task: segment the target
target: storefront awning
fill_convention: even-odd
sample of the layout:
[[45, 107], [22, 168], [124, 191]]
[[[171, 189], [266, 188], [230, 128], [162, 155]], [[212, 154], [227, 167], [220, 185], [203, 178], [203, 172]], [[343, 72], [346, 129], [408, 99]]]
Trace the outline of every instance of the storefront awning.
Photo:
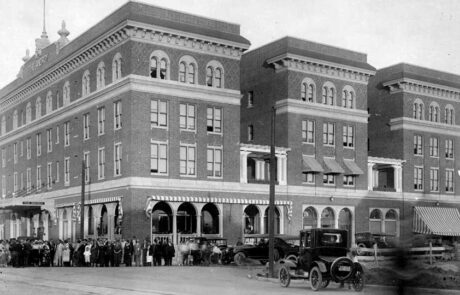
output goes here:
[[364, 174], [362, 170], [359, 167], [354, 160], [352, 160], [344, 159], [345, 169], [345, 175], [360, 175]]
[[345, 172], [343, 168], [337, 163], [335, 159], [331, 158], [324, 158], [324, 162], [326, 166], [326, 170], [323, 172], [326, 174], [342, 174]]
[[413, 231], [416, 233], [427, 234], [431, 234], [443, 236], [460, 236], [460, 213], [457, 208], [434, 207], [415, 207], [414, 210], [415, 210], [413, 220]]
[[43, 202], [23, 202], [21, 203], [7, 204], [3, 206], [0, 206], [0, 209], [4, 210], [21, 211], [37, 210], [41, 210], [41, 207], [46, 204]]
[[303, 164], [302, 171], [303, 173], [316, 172], [323, 172], [324, 170], [321, 165], [314, 157], [303, 155]]

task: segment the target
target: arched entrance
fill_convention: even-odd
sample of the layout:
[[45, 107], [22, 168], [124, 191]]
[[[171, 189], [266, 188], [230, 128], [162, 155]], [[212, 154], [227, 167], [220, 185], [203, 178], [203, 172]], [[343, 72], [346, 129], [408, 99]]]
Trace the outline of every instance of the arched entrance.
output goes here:
[[186, 203], [182, 203], [179, 207], [177, 213], [177, 231], [178, 233], [187, 234], [191, 234], [196, 233], [197, 224], [196, 223], [196, 212], [195, 208], [191, 203], [187, 202]]
[[[277, 207], [275, 207], [274, 210], [274, 217], [275, 221], [274, 224], [274, 234], [280, 234], [280, 215], [279, 211]], [[269, 234], [269, 226], [268, 221], [269, 209], [268, 207], [265, 211], [264, 220], [264, 227], [265, 233]]]
[[330, 208], [328, 207], [324, 209], [321, 214], [321, 228], [334, 228], [334, 224], [335, 216], [333, 210]]
[[69, 225], [69, 217], [67, 211], [67, 209], [63, 209], [62, 220], [63, 218], [63, 234], [62, 236], [64, 240], [66, 240], [70, 238]]
[[39, 215], [38, 213], [38, 228], [36, 229], [37, 237], [39, 240], [43, 240], [44, 238], [44, 222], [43, 217], [44, 219], [44, 213], [40, 213]]
[[338, 225], [339, 229], [343, 229], [348, 231], [348, 246], [352, 245], [351, 244], [352, 238], [352, 216], [351, 212], [348, 208], [344, 208], [339, 212]]
[[204, 234], [219, 234], [219, 211], [217, 207], [213, 204], [211, 203], [207, 203], [203, 208], [201, 213], [202, 217], [202, 222], [201, 226], [202, 230], [201, 232]]
[[165, 202], [159, 202], [152, 208], [152, 234], [168, 234], [172, 233], [173, 214], [170, 206]]
[[305, 209], [303, 213], [303, 227], [304, 229], [317, 228], [318, 222], [318, 218], [316, 210], [312, 207], [309, 207]]
[[94, 207], [90, 206], [88, 208], [88, 235], [94, 235], [94, 217], [93, 208]]
[[244, 211], [244, 225], [245, 227], [243, 232], [247, 234], [260, 233], [260, 215], [259, 210], [256, 206], [251, 204], [246, 207]]
[[98, 235], [100, 236], [104, 236], [108, 235], [108, 214], [107, 209], [105, 205], [103, 205], [101, 210], [100, 225], [98, 228]]

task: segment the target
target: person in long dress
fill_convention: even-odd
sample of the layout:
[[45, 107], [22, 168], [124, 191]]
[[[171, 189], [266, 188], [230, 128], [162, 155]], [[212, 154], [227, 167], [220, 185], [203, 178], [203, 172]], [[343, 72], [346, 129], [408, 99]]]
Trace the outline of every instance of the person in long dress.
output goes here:
[[8, 258], [8, 253], [7, 251], [6, 242], [2, 240], [1, 242], [0, 240], [0, 267], [5, 267], [7, 266]]
[[63, 254], [64, 246], [62, 240], [59, 240], [58, 244], [57, 242], [54, 258], [54, 265], [57, 266], [63, 266]]

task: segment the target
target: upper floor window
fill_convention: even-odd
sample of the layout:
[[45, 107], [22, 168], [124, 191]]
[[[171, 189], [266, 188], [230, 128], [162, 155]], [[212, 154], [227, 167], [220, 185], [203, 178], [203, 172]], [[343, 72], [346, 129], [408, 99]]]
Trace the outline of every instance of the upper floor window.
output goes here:
[[303, 101], [310, 102], [314, 102], [316, 99], [315, 95], [316, 93], [316, 86], [312, 79], [308, 78], [306, 78], [302, 81], [301, 88], [301, 100]]
[[206, 85], [210, 87], [223, 88], [224, 82], [224, 73], [223, 66], [217, 61], [213, 60], [208, 63], [206, 67]]
[[302, 121], [302, 140], [305, 142], [310, 143], [314, 143], [315, 141], [315, 121], [309, 120], [305, 121]]
[[454, 109], [452, 105], [447, 105], [445, 108], [444, 121], [446, 124], [453, 125], [455, 124], [455, 118], [454, 113], [455, 115]]
[[6, 132], [6, 118], [4, 115], [1, 120], [1, 135], [5, 134]]
[[64, 146], [69, 146], [70, 144], [70, 122], [65, 122], [64, 125]]
[[354, 134], [355, 134], [353, 126], [344, 125], [343, 128], [343, 146], [351, 148], [354, 147]]
[[165, 80], [169, 80], [170, 74], [170, 65], [169, 58], [166, 53], [160, 50], [156, 50], [151, 54], [150, 59], [150, 77]]
[[431, 137], [430, 140], [430, 156], [433, 157], [438, 157], [439, 153], [439, 149], [438, 138], [434, 137]]
[[82, 80], [82, 97], [86, 96], [90, 94], [90, 74], [88, 70], [86, 70], [83, 75]]
[[252, 124], [250, 125], [248, 125], [248, 141], [253, 141], [254, 139], [254, 128]]
[[36, 119], [39, 119], [41, 116], [41, 99], [39, 96], [36, 101]]
[[222, 133], [222, 109], [217, 107], [208, 107], [207, 110], [207, 131], [210, 132], [218, 133]]
[[196, 148], [195, 146], [187, 145], [181, 145], [180, 148], [180, 174], [183, 175], [193, 176], [196, 175], [196, 169], [195, 171], [196, 163]]
[[96, 88], [99, 89], [105, 87], [105, 66], [104, 62], [100, 62], [98, 65], [96, 72]]
[[120, 143], [116, 143], [114, 146], [114, 176], [119, 176], [121, 175], [122, 161], [122, 144]]
[[325, 145], [334, 146], [335, 132], [335, 127], [333, 123], [323, 123], [323, 144]]
[[355, 96], [355, 92], [353, 88], [351, 86], [347, 85], [348, 86], [345, 86], [342, 92], [342, 107], [347, 108], [355, 108], [356, 99]]
[[452, 170], [446, 170], [445, 173], [445, 191], [451, 193], [449, 192], [454, 192], [454, 183], [453, 179], [454, 171]]
[[52, 140], [52, 129], [47, 129], [46, 133], [47, 135], [47, 151], [48, 153], [52, 152], [53, 143]]
[[167, 174], [168, 172], [168, 146], [167, 142], [151, 142], [151, 157], [150, 172], [156, 174]]
[[196, 116], [196, 112], [195, 105], [187, 104], [180, 104], [180, 129], [190, 130], [194, 131], [195, 130], [196, 122], [195, 124]]
[[98, 108], [98, 135], [101, 135], [105, 133], [105, 107], [102, 107]]
[[248, 104], [247, 105], [248, 107], [252, 107], [254, 104], [254, 91], [248, 91], [247, 94], [247, 100]]
[[120, 101], [116, 101], [118, 102], [114, 102], [114, 129], [116, 130], [122, 128], [122, 102]]
[[45, 108], [46, 114], [53, 112], [52, 111], [52, 107], [53, 109], [52, 105], [53, 101], [52, 100], [52, 93], [50, 90], [47, 94], [46, 99], [46, 110]]
[[13, 113], [13, 120], [12, 124], [13, 126], [13, 130], [17, 129], [18, 127], [18, 112], [16, 109]]
[[414, 190], [423, 190], [423, 168], [421, 167], [414, 167]]
[[326, 82], [323, 86], [322, 91], [322, 103], [328, 105], [336, 105], [336, 90], [334, 85], [330, 82]]
[[422, 136], [420, 135], [414, 135], [414, 155], [421, 155], [423, 154], [422, 143]]
[[167, 127], [168, 117], [168, 111], [167, 102], [162, 100], [151, 100], [151, 127]]
[[423, 102], [419, 99], [416, 99], [414, 103], [413, 104], [413, 118], [416, 119], [420, 120], [424, 120], [424, 106]]
[[193, 84], [197, 84], [198, 82], [197, 71], [197, 64], [194, 58], [190, 56], [184, 56], [180, 59], [179, 66], [179, 82]]
[[210, 177], [222, 177], [222, 147], [212, 147], [208, 146], [207, 151], [207, 175]]
[[31, 122], [32, 114], [32, 109], [31, 104], [29, 101], [26, 106], [26, 124], [30, 123]]
[[439, 122], [440, 115], [439, 106], [435, 103], [434, 102], [430, 105], [429, 110], [429, 121], [434, 122]]
[[70, 104], [70, 85], [69, 81], [66, 81], [63, 87], [63, 106]]
[[122, 75], [122, 57], [120, 53], [116, 53], [114, 57], [112, 63], [112, 80], [113, 82], [118, 80], [121, 79]]
[[83, 115], [83, 139], [85, 140], [89, 139], [90, 133], [90, 114], [88, 113]]
[[453, 140], [451, 139], [446, 139], [445, 142], [445, 157], [448, 159], [453, 159], [454, 157], [454, 151]]
[[41, 133], [37, 133], [36, 136], [36, 142], [37, 156], [41, 156]]

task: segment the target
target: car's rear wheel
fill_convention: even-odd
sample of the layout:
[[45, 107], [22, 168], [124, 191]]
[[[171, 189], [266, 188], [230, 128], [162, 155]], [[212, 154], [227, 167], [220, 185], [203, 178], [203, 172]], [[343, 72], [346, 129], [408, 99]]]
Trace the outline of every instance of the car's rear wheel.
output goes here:
[[243, 265], [244, 262], [246, 258], [246, 256], [243, 252], [239, 252], [235, 254], [234, 259], [235, 264], [239, 266]]
[[357, 270], [355, 274], [353, 279], [352, 282], [353, 289], [357, 292], [361, 292], [363, 290], [364, 286], [364, 278], [363, 274], [361, 270]]
[[331, 280], [324, 280], [322, 283], [321, 288], [325, 288], [329, 285], [330, 281]]
[[280, 285], [283, 287], [288, 287], [290, 283], [291, 279], [290, 273], [289, 271], [289, 267], [285, 265], [282, 265], [279, 271], [279, 275]]
[[322, 284], [322, 274], [317, 266], [316, 266], [312, 268], [310, 272], [309, 279], [311, 288], [313, 291], [317, 291], [321, 288]]
[[356, 250], [358, 255], [360, 255], [360, 256], [364, 254], [365, 253], [364, 248], [367, 248], [365, 244], [364, 243], [360, 243], [357, 245], [357, 249]]

